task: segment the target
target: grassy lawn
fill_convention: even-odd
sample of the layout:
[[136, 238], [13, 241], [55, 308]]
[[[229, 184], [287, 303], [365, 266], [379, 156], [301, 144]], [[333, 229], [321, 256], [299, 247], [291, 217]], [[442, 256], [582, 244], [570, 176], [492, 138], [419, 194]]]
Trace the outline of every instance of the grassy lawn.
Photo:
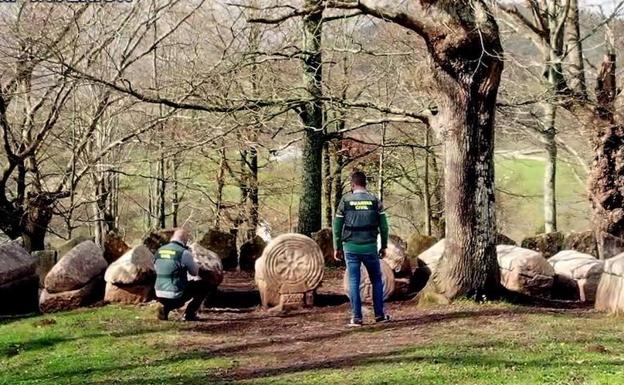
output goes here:
[[271, 318], [257, 311], [228, 320], [224, 314], [204, 313], [205, 322], [193, 323], [170, 322], [160, 323], [153, 320], [153, 307], [138, 308], [110, 306], [4, 322], [0, 326], [0, 384], [350, 384], [622, 384], [624, 380], [624, 323], [621, 319], [584, 310], [561, 311], [518, 307], [501, 303], [484, 305], [458, 304], [443, 308], [417, 309], [410, 305], [390, 305], [397, 321], [383, 327], [369, 326], [353, 331], [342, 327], [346, 308], [318, 309], [302, 314]]
[[[518, 241], [527, 236], [543, 231], [543, 185], [544, 161], [532, 159], [517, 159], [498, 156], [496, 160], [496, 184], [499, 191], [497, 195], [499, 221], [505, 233]], [[588, 230], [589, 205], [587, 201], [585, 186], [576, 179], [572, 165], [560, 161], [557, 167], [557, 182], [556, 189], [558, 226], [563, 232]]]

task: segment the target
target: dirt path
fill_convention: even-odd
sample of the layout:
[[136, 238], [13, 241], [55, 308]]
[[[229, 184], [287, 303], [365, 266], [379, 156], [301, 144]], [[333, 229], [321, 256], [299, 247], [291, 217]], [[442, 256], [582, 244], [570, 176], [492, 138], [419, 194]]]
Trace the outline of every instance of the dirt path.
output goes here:
[[[393, 317], [393, 322], [383, 325], [368, 324], [359, 329], [347, 329], [345, 325], [349, 317], [349, 305], [340, 292], [342, 272], [338, 271], [329, 274], [320, 293], [327, 301], [324, 306], [279, 315], [271, 314], [257, 307], [258, 299], [250, 276], [242, 274], [228, 274], [222, 288], [223, 292], [216, 303], [217, 308], [204, 311], [201, 315], [202, 321], [184, 326], [176, 345], [176, 359], [223, 357], [233, 359], [233, 367], [218, 374], [220, 378], [233, 379], [248, 379], [321, 368], [346, 368], [365, 361], [378, 361], [390, 360], [405, 348], [446, 338], [445, 333], [450, 330], [469, 330], [475, 328], [490, 328], [494, 331], [503, 324], [509, 326], [529, 312], [558, 313], [564, 311], [541, 307], [533, 308], [501, 307], [456, 306], [421, 310], [411, 302], [389, 302], [386, 308]], [[589, 310], [577, 309], [565, 311], [582, 313]], [[221, 308], [227, 302], [229, 309]], [[372, 318], [369, 309], [366, 318]]]

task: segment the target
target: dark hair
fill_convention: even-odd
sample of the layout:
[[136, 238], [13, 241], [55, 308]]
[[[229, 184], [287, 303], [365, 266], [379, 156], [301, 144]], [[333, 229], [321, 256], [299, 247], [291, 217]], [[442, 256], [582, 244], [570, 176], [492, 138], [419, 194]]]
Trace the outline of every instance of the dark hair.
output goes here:
[[367, 178], [365, 173], [361, 171], [354, 171], [351, 175], [351, 182], [355, 185], [363, 187], [366, 187], [367, 183]]

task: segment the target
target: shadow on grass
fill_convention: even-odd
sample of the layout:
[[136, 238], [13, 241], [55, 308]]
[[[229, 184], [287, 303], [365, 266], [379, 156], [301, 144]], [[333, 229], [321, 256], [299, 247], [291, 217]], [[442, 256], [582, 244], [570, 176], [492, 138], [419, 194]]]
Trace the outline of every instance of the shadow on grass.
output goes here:
[[[114, 381], [104, 381], [94, 384], [145, 385], [157, 383], [162, 384], [182, 384], [186, 385], [203, 384], [232, 384], [237, 382], [264, 379], [287, 375], [293, 375], [322, 370], [365, 369], [369, 366], [426, 363], [445, 366], [446, 373], [441, 373], [434, 378], [439, 381], [448, 375], [453, 375], [448, 369], [460, 368], [464, 369], [472, 367], [481, 371], [490, 369], [511, 368], [536, 369], [540, 371], [549, 371], [562, 368], [571, 369], [581, 369], [586, 368], [587, 362], [582, 362], [562, 359], [559, 355], [553, 355], [526, 360], [510, 358], [500, 358], [489, 356], [485, 354], [461, 354], [456, 352], [451, 354], [435, 354], [431, 355], [402, 351], [396, 351], [385, 353], [365, 353], [345, 355], [330, 359], [321, 359], [269, 367], [224, 371], [170, 375], [164, 371], [157, 377], [119, 379]], [[609, 360], [590, 361], [593, 367], [604, 367], [604, 369], [624, 366], [622, 360], [615, 359]], [[289, 381], [283, 379], [280, 383], [300, 383], [296, 378]], [[419, 377], [415, 379], [422, 383], [423, 378]]]
[[[491, 309], [459, 311], [435, 314], [429, 314], [401, 319], [389, 324], [369, 326], [358, 329], [346, 329], [341, 326], [320, 332], [297, 335], [264, 336], [238, 343], [191, 350], [173, 354], [167, 357], [152, 361], [137, 357], [137, 363], [112, 364], [83, 368], [72, 368], [54, 372], [48, 375], [28, 378], [30, 380], [45, 382], [45, 380], [78, 378], [86, 374], [91, 374], [107, 376], [114, 375], [118, 380], [111, 382], [117, 384], [145, 384], [154, 383], [153, 379], [133, 379], [126, 381], [122, 378], [123, 372], [146, 367], [159, 371], [158, 367], [194, 360], [207, 360], [217, 358], [231, 358], [235, 363], [238, 356], [247, 354], [251, 351], [279, 344], [286, 347], [302, 342], [316, 342], [320, 343], [359, 333], [367, 333], [389, 330], [412, 329], [431, 323], [449, 322], [460, 319], [508, 316], [517, 314], [538, 313], [558, 314], [564, 312], [557, 310], [512, 308], [514, 309]], [[230, 381], [269, 377], [283, 374], [322, 369], [337, 369], [374, 364], [391, 364], [397, 362], [426, 360], [430, 362], [463, 365], [527, 365], [549, 367], [555, 367], [564, 363], [576, 366], [576, 362], [563, 362], [559, 356], [527, 362], [510, 358], [503, 359], [490, 357], [486, 355], [421, 355], [410, 349], [385, 353], [345, 354], [331, 359], [325, 358], [310, 361], [290, 363], [264, 368], [244, 368], [228, 370], [221, 369], [204, 372], [200, 375], [177, 376], [171, 378], [172, 383], [193, 384], [200, 380], [204, 383], [215, 384], [222, 380]], [[227, 335], [234, 327], [251, 330], [257, 326], [257, 317], [250, 317], [245, 320], [239, 320], [237, 325], [227, 322], [217, 325], [212, 325], [207, 322], [187, 330], [195, 332]], [[462, 346], [474, 349], [483, 348], [483, 342], [476, 342]], [[604, 361], [603, 365], [622, 365], [622, 361]], [[39, 349], [51, 344], [39, 341]], [[160, 327], [156, 330], [146, 329], [142, 333], [164, 330]], [[137, 335], [142, 331], [128, 331], [128, 335]], [[85, 338], [92, 338], [107, 334], [103, 333]], [[163, 378], [159, 377], [157, 383], [163, 383]], [[583, 343], [576, 339], [575, 343]], [[163, 368], [163, 374], [168, 369]]]

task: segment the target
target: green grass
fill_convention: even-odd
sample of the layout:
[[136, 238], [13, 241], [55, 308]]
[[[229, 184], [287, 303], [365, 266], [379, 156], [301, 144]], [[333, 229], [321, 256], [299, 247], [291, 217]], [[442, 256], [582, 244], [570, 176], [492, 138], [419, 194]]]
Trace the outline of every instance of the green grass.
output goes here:
[[[251, 329], [240, 334], [225, 323], [220, 328], [209, 323], [199, 331], [179, 322], [159, 323], [153, 320], [153, 309], [110, 306], [5, 322], [0, 325], [0, 384], [223, 384], [230, 383], [253, 384], [474, 384], [518, 385], [535, 384], [621, 384], [624, 378], [624, 324], [621, 319], [591, 312], [557, 312], [535, 311], [506, 304], [471, 305], [461, 304], [435, 310], [430, 319], [427, 312], [408, 317], [384, 328], [367, 328], [348, 332], [333, 323], [326, 326], [338, 330], [325, 339], [322, 328], [314, 332], [320, 335], [294, 334], [281, 345], [257, 343], [259, 338], [269, 338]], [[296, 352], [318, 349], [321, 353], [310, 357], [298, 357]], [[275, 320], [283, 324], [298, 322], [296, 317]], [[237, 349], [210, 350], [234, 343]]]
[[[532, 159], [517, 159], [498, 156], [496, 160], [496, 184], [499, 191], [497, 195], [497, 202], [499, 222], [504, 233], [517, 240], [539, 232], [543, 232], [543, 185], [544, 161]], [[556, 190], [558, 227], [564, 232], [588, 230], [589, 226], [589, 207], [586, 196], [585, 186], [577, 180], [574, 174], [574, 169], [569, 163], [559, 162], [557, 168]]]

